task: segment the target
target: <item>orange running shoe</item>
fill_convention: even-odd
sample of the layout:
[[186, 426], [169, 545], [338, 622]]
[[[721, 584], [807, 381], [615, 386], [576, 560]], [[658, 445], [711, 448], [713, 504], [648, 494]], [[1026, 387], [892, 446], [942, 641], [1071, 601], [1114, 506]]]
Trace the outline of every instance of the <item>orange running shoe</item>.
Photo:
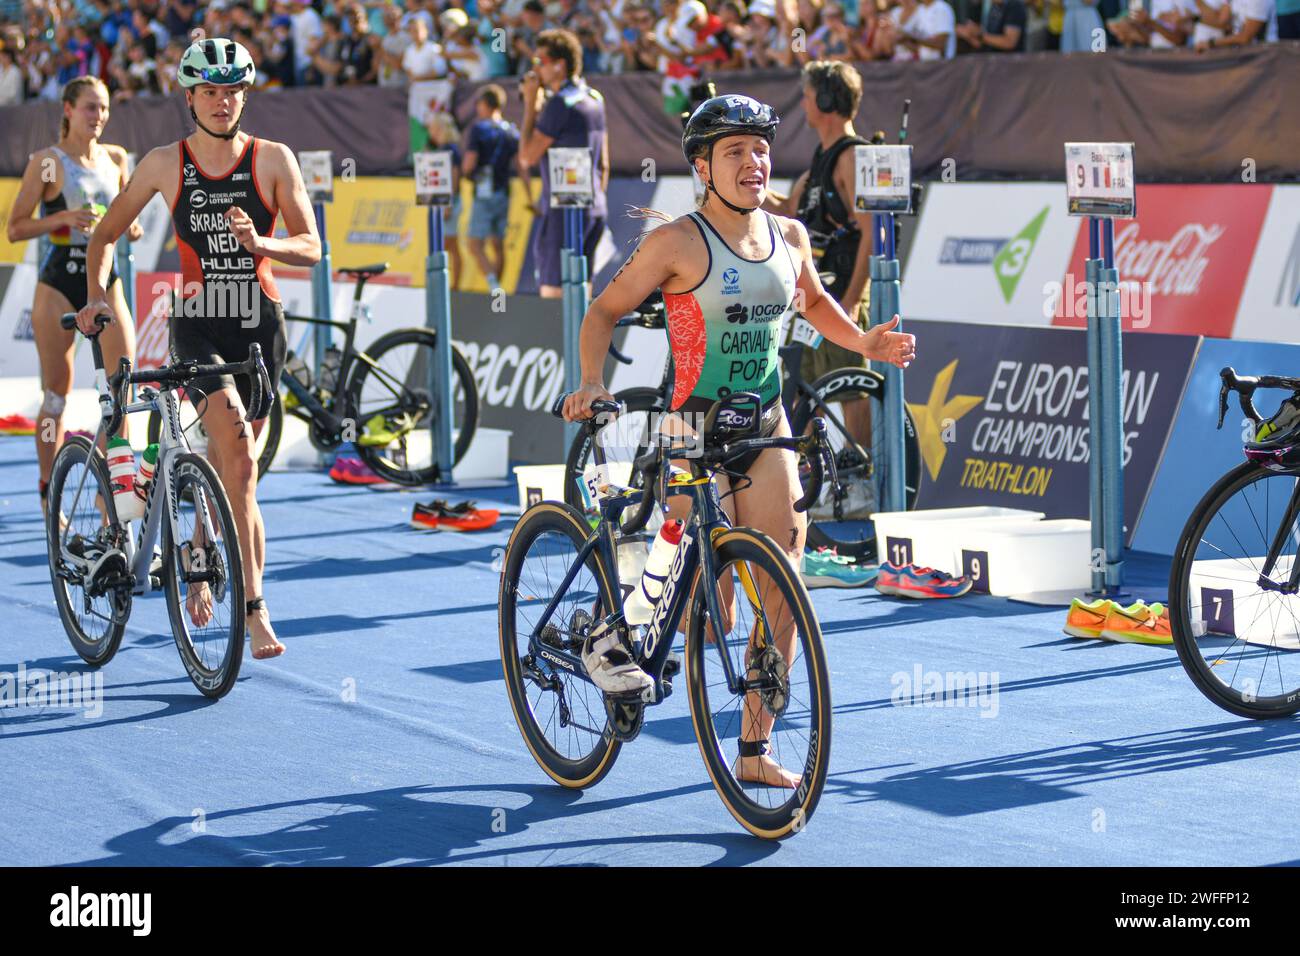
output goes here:
[[1104, 639], [1121, 642], [1161, 645], [1173, 644], [1168, 610], [1163, 604], [1157, 603], [1148, 606], [1143, 601], [1126, 608], [1115, 607], [1108, 616], [1100, 636]]
[[1096, 639], [1100, 637], [1111, 609], [1119, 607], [1111, 599], [1099, 598], [1092, 602], [1086, 602], [1076, 597], [1070, 605], [1064, 630], [1066, 634], [1074, 637]]

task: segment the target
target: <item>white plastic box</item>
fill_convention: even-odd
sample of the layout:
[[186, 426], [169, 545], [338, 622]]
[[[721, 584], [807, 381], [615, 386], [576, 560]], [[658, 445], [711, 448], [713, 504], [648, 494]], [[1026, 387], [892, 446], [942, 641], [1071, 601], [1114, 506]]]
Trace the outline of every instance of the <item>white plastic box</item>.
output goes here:
[[930, 567], [952, 574], [961, 573], [960, 553], [956, 548], [957, 537], [975, 524], [990, 525], [1039, 521], [1045, 517], [1044, 513], [1019, 509], [985, 506], [895, 512], [878, 512], [873, 517], [881, 561]]
[[[1195, 634], [1215, 633], [1249, 642], [1300, 651], [1300, 597], [1262, 590], [1258, 583], [1259, 571], [1264, 565], [1264, 556], [1194, 561], [1189, 581], [1189, 602], [1196, 615], [1191, 623]], [[1271, 575], [1273, 581], [1285, 581], [1290, 573], [1293, 557], [1282, 555]]]
[[519, 505], [521, 512], [542, 501], [563, 501], [566, 466], [562, 464], [536, 465], [518, 466], [514, 468], [519, 494]]
[[1091, 586], [1091, 527], [1089, 521], [1077, 519], [1055, 519], [1034, 521], [964, 522], [956, 529], [953, 561], [958, 572], [969, 575], [973, 581], [972, 590], [999, 596], [1048, 591], [1078, 590], [1081, 594]]

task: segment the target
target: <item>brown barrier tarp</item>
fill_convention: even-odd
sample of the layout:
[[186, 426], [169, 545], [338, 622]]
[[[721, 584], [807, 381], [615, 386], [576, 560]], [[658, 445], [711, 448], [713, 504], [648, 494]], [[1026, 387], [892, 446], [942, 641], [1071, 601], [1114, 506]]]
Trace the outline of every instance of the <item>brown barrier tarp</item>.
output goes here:
[[[903, 99], [912, 99], [909, 142], [913, 144], [916, 178], [939, 180], [947, 168], [958, 181], [1001, 179], [1061, 180], [1064, 141], [1135, 141], [1139, 179], [1150, 182], [1240, 181], [1251, 165], [1259, 182], [1300, 180], [1300, 43], [1278, 43], [1197, 55], [1188, 52], [1079, 54], [966, 55], [948, 62], [859, 64], [866, 92], [857, 122], [860, 131], [882, 130], [895, 143]], [[267, 91], [251, 96], [244, 128], [299, 150], [331, 149], [339, 171], [345, 158], [354, 159], [356, 175], [400, 174], [409, 171], [405, 90], [358, 88]], [[606, 97], [614, 176], [646, 176], [652, 159], [654, 175], [684, 174], [679, 123], [664, 114], [656, 73], [593, 77], [592, 82]], [[798, 74], [788, 69], [715, 74], [720, 92], [744, 92], [772, 104], [784, 119], [773, 155], [776, 175], [796, 176], [805, 169], [817, 142], [803, 120]], [[127, 101], [115, 106], [104, 138], [140, 154], [189, 132], [188, 112], [180, 96]], [[30, 152], [54, 139], [60, 110], [58, 104], [30, 103], [0, 109], [0, 175], [19, 175]], [[472, 120], [474, 86], [462, 85], [455, 94], [455, 110], [462, 123]], [[512, 79], [501, 81], [511, 94], [507, 115], [518, 123], [521, 110]]]

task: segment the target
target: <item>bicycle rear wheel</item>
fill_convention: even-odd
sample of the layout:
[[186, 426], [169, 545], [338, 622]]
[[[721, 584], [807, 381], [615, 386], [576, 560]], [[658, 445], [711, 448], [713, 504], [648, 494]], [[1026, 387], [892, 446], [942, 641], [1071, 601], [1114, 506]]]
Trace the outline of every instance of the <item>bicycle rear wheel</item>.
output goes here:
[[[859, 368], [843, 368], [826, 373], [811, 387], [832, 413], [826, 420], [840, 484], [839, 491], [827, 483], [817, 501], [809, 508], [807, 541], [810, 547], [833, 547], [840, 554], [863, 562], [874, 559], [878, 552], [872, 514], [879, 510], [888, 473], [884, 452], [883, 428], [875, 426], [884, 421], [885, 379], [877, 372]], [[909, 411], [904, 411], [904, 429], [906, 510], [914, 508], [920, 484], [921, 457], [915, 424]], [[867, 401], [871, 426], [869, 443], [860, 445], [850, 439], [845, 419], [846, 405], [860, 399]], [[793, 434], [805, 434], [813, 417], [821, 413], [816, 403], [803, 396], [796, 404], [792, 421]], [[810, 472], [801, 462], [801, 480]]]
[[[1285, 717], [1300, 711], [1300, 596], [1277, 590], [1287, 584], [1300, 541], [1300, 476], [1276, 473], [1247, 462], [1226, 473], [1206, 494], [1188, 519], [1175, 552], [1169, 587], [1171, 632], [1180, 660], [1196, 687], [1215, 704], [1237, 715], [1256, 719]], [[1274, 567], [1268, 569], [1266, 561], [1271, 548], [1280, 555]]]
[[[87, 580], [86, 566], [111, 551], [123, 552], [123, 531], [117, 521], [107, 464], [102, 454], [86, 437], [68, 436], [54, 460], [47, 496], [47, 553], [56, 606], [73, 649], [88, 665], [103, 666], [116, 654], [121, 642], [132, 601], [130, 586], [105, 589], [102, 581]], [[115, 573], [127, 574], [124, 558]]]
[[[771, 539], [749, 528], [732, 528], [714, 541], [722, 602], [735, 595], [722, 613], [732, 619], [709, 627], [702, 567], [696, 579], [686, 641], [686, 671], [691, 714], [700, 749], [710, 776], [727, 809], [749, 832], [767, 839], [781, 839], [801, 830], [813, 814], [825, 783], [831, 744], [830, 686], [820, 631], [807, 591], [789, 561]], [[751, 745], [758, 739], [768, 739], [770, 760], [799, 777], [792, 789], [744, 778], [778, 779], [772, 767], [741, 766], [742, 741]], [[725, 655], [734, 674], [745, 679], [747, 689], [737, 694], [729, 688], [722, 660]], [[714, 635], [725, 632], [720, 643]]]
[[[602, 692], [587, 680], [572, 673], [559, 657], [546, 657], [546, 646], [578, 655], [590, 623], [604, 616], [617, 605], [612, 577], [595, 553], [580, 569], [558, 603], [552, 617], [543, 623], [541, 616], [576, 559], [590, 529], [577, 510], [557, 502], [545, 502], [528, 510], [517, 524], [506, 549], [499, 598], [499, 639], [506, 685], [514, 716], [531, 754], [546, 773], [560, 785], [574, 789], [593, 786], [609, 772], [621, 747], [609, 726]], [[536, 634], [542, 649], [535, 654], [529, 641]]]
[[[245, 597], [239, 541], [230, 506], [218, 477], [207, 460], [193, 453], [178, 454], [171, 472], [173, 500], [180, 540], [175, 540], [170, 520], [163, 516], [163, 578], [169, 616], [180, 657], [192, 682], [203, 695], [219, 699], [232, 689], [238, 677], [245, 640]], [[206, 620], [196, 622], [187, 607], [187, 598], [194, 593], [196, 606], [205, 603], [199, 593], [205, 589], [210, 597]]]
[[[379, 475], [403, 485], [422, 485], [438, 480], [438, 468], [430, 434], [430, 425], [438, 413], [436, 400], [429, 391], [430, 372], [436, 359], [436, 335], [427, 329], [401, 329], [382, 336], [353, 362], [346, 386], [351, 416], [355, 417], [357, 450], [364, 461]], [[454, 463], [461, 461], [471, 444], [478, 423], [479, 397], [472, 371], [460, 350], [452, 347], [453, 406], [451, 411]]]

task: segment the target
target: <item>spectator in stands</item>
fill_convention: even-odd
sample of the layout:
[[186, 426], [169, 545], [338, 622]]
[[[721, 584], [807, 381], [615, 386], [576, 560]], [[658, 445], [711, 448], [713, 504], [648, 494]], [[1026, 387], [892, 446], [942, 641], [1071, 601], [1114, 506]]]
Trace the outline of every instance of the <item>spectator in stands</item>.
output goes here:
[[169, 37], [186, 37], [194, 21], [198, 4], [184, 0], [166, 0], [163, 15], [162, 24]]
[[900, 19], [895, 47], [914, 52], [914, 59], [925, 60], [951, 58], [955, 53], [955, 17], [952, 9], [945, 0], [904, 0], [902, 7], [904, 14]]
[[607, 212], [606, 192], [610, 168], [604, 101], [599, 92], [587, 86], [581, 75], [581, 47], [575, 35], [566, 31], [545, 31], [537, 37], [538, 48], [535, 68], [527, 73], [521, 85], [524, 101], [524, 113], [519, 160], [528, 167], [541, 163], [542, 182], [541, 215], [533, 246], [540, 295], [549, 298], [561, 298], [560, 250], [563, 240], [563, 210], [551, 207], [551, 182], [545, 154], [551, 146], [588, 148], [592, 155], [594, 204], [584, 215], [586, 227], [581, 250], [591, 260], [604, 229]]
[[772, 0], [752, 0], [748, 6], [748, 35], [746, 47], [750, 67], [762, 69], [790, 65], [793, 60], [789, 39], [789, 31], [780, 29], [778, 21], [785, 22], [784, 13], [778, 15], [777, 6]]
[[498, 0], [478, 0], [477, 5], [479, 17], [476, 27], [476, 34], [484, 57], [486, 77], [499, 77], [511, 75], [511, 68], [509, 53], [509, 31], [506, 26], [505, 17]]
[[401, 9], [391, 3], [383, 7], [383, 24], [386, 31], [379, 48], [379, 59], [378, 82], [380, 86], [389, 87], [405, 86], [406, 77], [402, 67], [402, 57], [412, 41], [410, 33], [401, 26], [402, 14]]
[[1105, 49], [1105, 33], [1100, 15], [1096, 6], [1097, 0], [1064, 0], [1064, 13], [1060, 45], [1061, 52], [1089, 52], [1095, 49], [1099, 52]]
[[1282, 40], [1300, 40], [1300, 0], [1276, 0], [1277, 39]]
[[717, 41], [725, 55], [714, 68], [726, 70], [743, 69], [746, 65], [746, 50], [745, 43], [746, 31], [744, 23], [747, 13], [744, 0], [725, 0], [717, 6], [716, 14], [721, 26], [716, 35]]
[[499, 288], [504, 262], [504, 241], [508, 226], [510, 172], [515, 162], [519, 145], [519, 131], [504, 119], [502, 113], [506, 100], [505, 90], [495, 84], [489, 84], [480, 91], [475, 105], [477, 120], [468, 132], [462, 172], [474, 185], [474, 196], [468, 228], [469, 250], [486, 278], [489, 290]]
[[126, 99], [133, 95], [148, 93], [158, 93], [156, 60], [148, 57], [145, 44], [136, 40], [129, 49], [127, 63], [116, 71], [115, 78], [119, 91], [126, 93], [118, 99]]
[[4, 45], [0, 50], [0, 107], [14, 105], [22, 102], [25, 96], [25, 87], [23, 73], [17, 62], [16, 51]]
[[1183, 0], [1149, 0], [1150, 11], [1143, 0], [1138, 0], [1137, 5], [1130, 7], [1127, 14], [1116, 18], [1107, 25], [1111, 33], [1124, 48], [1147, 47], [1154, 49], [1166, 49], [1185, 46], [1191, 31], [1192, 12], [1183, 6]]
[[[1223, 31], [1221, 36], [1210, 36], [1196, 43], [1195, 48], [1197, 52], [1219, 47], [1246, 45], [1265, 38], [1268, 25], [1273, 13], [1273, 0], [1232, 0], [1216, 11], [1208, 21], [1209, 25]], [[1208, 19], [1202, 14], [1202, 22]]]
[[480, 81], [486, 77], [486, 60], [477, 41], [475, 29], [464, 10], [452, 7], [440, 14], [439, 23], [444, 39], [443, 50], [451, 71], [458, 77], [474, 82]]
[[547, 27], [544, 5], [538, 0], [527, 0], [523, 5], [518, 26], [514, 29], [511, 39], [511, 52], [515, 60], [515, 73], [521, 76], [532, 70], [532, 63], [538, 37]]
[[402, 59], [402, 67], [409, 83], [414, 82], [445, 78], [448, 72], [447, 62], [439, 45], [431, 40], [424, 19], [419, 17], [412, 17], [408, 22], [408, 32], [412, 41], [403, 54]]
[[821, 24], [808, 38], [807, 53], [799, 57], [805, 63], [808, 59], [823, 60], [846, 60], [850, 58], [852, 37], [850, 29], [845, 21], [843, 12], [838, 3], [830, 2], [821, 9]]
[[[160, 95], [170, 95], [179, 92], [180, 88], [177, 79], [180, 60], [186, 46], [185, 39], [171, 41], [157, 61], [156, 79], [158, 84]], [[264, 72], [263, 66], [258, 64], [259, 79]]]
[[143, 43], [146, 58], [152, 61], [156, 59], [160, 50], [165, 47], [169, 37], [164, 27], [150, 16], [144, 7], [136, 7], [133, 12], [132, 31], [138, 42]]
[[341, 57], [343, 43], [342, 24], [339, 18], [331, 14], [322, 19], [322, 34], [311, 42], [309, 64], [304, 76], [305, 84], [311, 86], [333, 86], [337, 84], [343, 68]]
[[629, 0], [624, 7], [627, 24], [620, 35], [621, 63], [621, 72], [644, 72], [656, 70], [659, 56], [657, 45], [653, 39], [654, 17], [653, 11], [648, 7], [633, 3]]
[[[309, 0], [292, 0], [294, 11], [290, 16], [295, 62], [295, 83], [301, 86], [305, 81], [307, 69], [311, 65], [313, 42], [323, 34], [323, 26], [320, 16], [311, 6]], [[208, 36], [222, 36], [226, 33], [209, 31]]]
[[371, 85], [376, 82], [377, 70], [375, 51], [378, 41], [371, 31], [369, 21], [362, 6], [357, 4], [348, 8], [344, 22], [346, 27], [340, 55], [342, 66], [339, 82], [345, 85]]
[[265, 49], [263, 63], [257, 67], [259, 77], [266, 74], [269, 87], [291, 87], [295, 85], [295, 60], [292, 31], [292, 22], [288, 16], [278, 15], [272, 17], [269, 41]]
[[1023, 52], [1027, 13], [1023, 0], [991, 0], [983, 25], [968, 21], [960, 25], [956, 29], [959, 37], [963, 39], [975, 50], [991, 52]]

